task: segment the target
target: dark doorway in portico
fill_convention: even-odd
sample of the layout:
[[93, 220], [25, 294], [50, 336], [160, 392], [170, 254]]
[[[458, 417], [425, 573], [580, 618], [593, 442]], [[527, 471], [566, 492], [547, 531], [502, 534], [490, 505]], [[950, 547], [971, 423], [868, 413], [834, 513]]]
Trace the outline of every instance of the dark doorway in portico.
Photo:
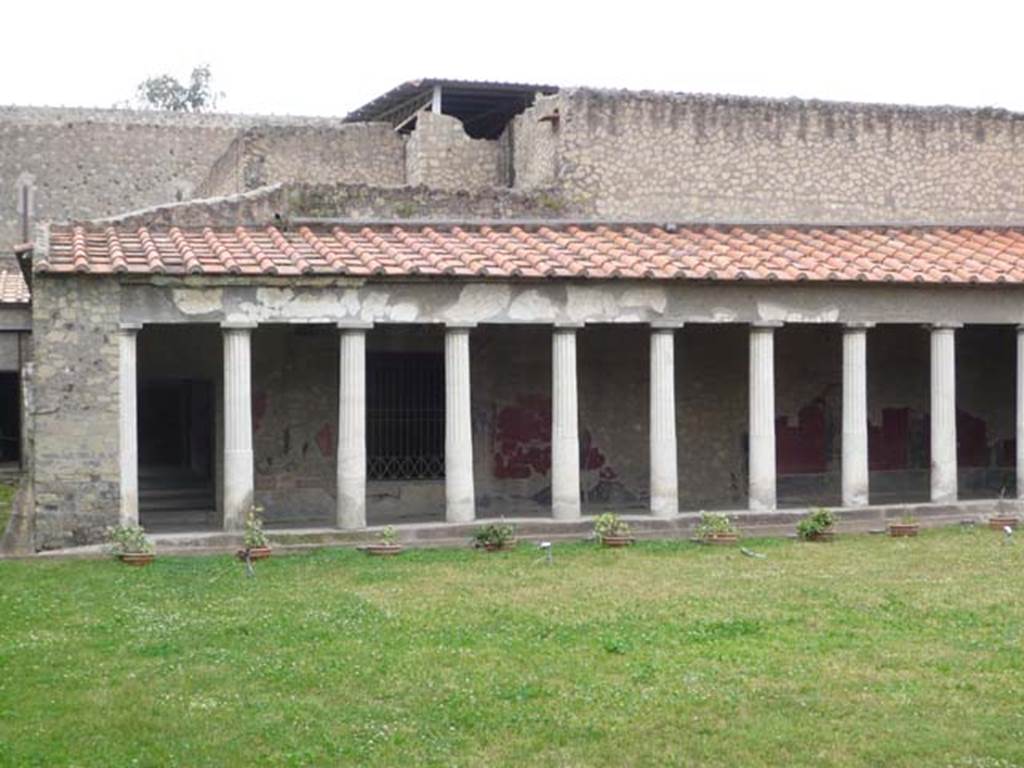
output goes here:
[[141, 525], [150, 530], [195, 530], [219, 526], [216, 492], [217, 478], [219, 387], [222, 354], [220, 331], [214, 325], [191, 324], [187, 325], [147, 325], [139, 332], [137, 398], [139, 473], [139, 511]]

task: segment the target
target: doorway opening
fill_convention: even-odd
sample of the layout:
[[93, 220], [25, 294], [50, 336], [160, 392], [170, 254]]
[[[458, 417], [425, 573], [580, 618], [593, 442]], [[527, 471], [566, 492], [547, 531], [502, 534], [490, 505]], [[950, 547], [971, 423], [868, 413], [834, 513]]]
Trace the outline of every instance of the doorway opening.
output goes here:
[[139, 504], [141, 522], [144, 527], [194, 527], [208, 524], [215, 508], [213, 455], [214, 393], [212, 382], [200, 379], [161, 378], [142, 381], [139, 387], [138, 418], [139, 426]]

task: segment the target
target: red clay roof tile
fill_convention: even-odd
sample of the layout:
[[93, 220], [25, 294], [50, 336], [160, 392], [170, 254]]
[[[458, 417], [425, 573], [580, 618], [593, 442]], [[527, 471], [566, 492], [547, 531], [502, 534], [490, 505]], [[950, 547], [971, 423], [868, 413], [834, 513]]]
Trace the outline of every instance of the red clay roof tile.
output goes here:
[[400, 277], [414, 275], [488, 278], [689, 279], [921, 283], [1024, 283], [1024, 230], [1013, 229], [918, 227], [738, 227], [690, 226], [677, 229], [640, 225], [478, 225], [301, 227], [294, 231], [275, 227], [238, 227], [231, 229], [140, 228], [136, 230], [69, 225], [52, 227], [49, 252], [36, 261], [37, 272], [98, 274], [335, 275]]

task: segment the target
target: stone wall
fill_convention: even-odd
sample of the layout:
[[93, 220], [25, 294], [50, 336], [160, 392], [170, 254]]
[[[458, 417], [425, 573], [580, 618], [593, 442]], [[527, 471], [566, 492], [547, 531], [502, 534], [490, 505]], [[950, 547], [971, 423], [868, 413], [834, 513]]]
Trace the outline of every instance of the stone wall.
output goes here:
[[[557, 133], [558, 182], [569, 199], [591, 200], [599, 217], [684, 221], [846, 223], [850, 222], [1024, 224], [1024, 154], [1019, 149], [1024, 130], [1024, 116], [988, 109], [925, 108], [634, 92], [607, 92], [582, 89], [565, 91], [544, 101], [544, 110], [559, 109]], [[527, 160], [519, 156], [517, 181], [527, 187], [534, 180]], [[542, 144], [545, 156], [553, 151]]]
[[440, 189], [473, 191], [482, 188], [508, 185], [508, 156], [506, 139], [495, 140], [475, 139], [467, 135], [460, 121], [454, 117], [423, 110], [417, 114], [415, 130], [410, 134], [406, 146], [406, 182], [411, 185], [424, 185]]
[[299, 182], [310, 184], [329, 183], [365, 183], [377, 186], [397, 186], [405, 183], [405, 141], [388, 123], [340, 123], [303, 126], [259, 126], [244, 130], [214, 163], [207, 177], [196, 190], [197, 196], [210, 197], [249, 191], [272, 183]]
[[560, 97], [556, 94], [548, 96], [539, 95], [532, 106], [514, 118], [507, 129], [511, 134], [513, 166], [513, 183], [515, 187], [527, 190], [549, 187], [555, 183], [559, 175]]
[[80, 280], [37, 276], [34, 286], [33, 323], [33, 389], [34, 411], [26, 416], [33, 421], [34, 440], [33, 466], [35, 498], [34, 547], [42, 548], [98, 541], [105, 527], [117, 523], [119, 507], [119, 439], [118, 342], [119, 284], [111, 279]]
[[455, 221], [467, 219], [555, 219], [573, 216], [587, 217], [587, 211], [567, 204], [553, 191], [548, 189], [528, 192], [506, 188], [494, 187], [472, 190], [450, 190], [416, 186], [389, 188], [357, 184], [324, 184], [320, 185], [289, 185], [286, 191], [286, 210], [289, 217], [337, 217], [358, 220], [383, 220], [428, 219]]
[[206, 116], [109, 110], [7, 107], [0, 109], [0, 226], [0, 251], [8, 251], [10, 245], [21, 239], [18, 209], [19, 184], [28, 183], [33, 188], [33, 220], [99, 217], [141, 207], [190, 198], [237, 133], [243, 120], [229, 116]]
[[[30, 186], [32, 221], [98, 218], [189, 199], [204, 194], [236, 191], [235, 174], [245, 171], [256, 186], [266, 180], [371, 181], [380, 184], [401, 184], [404, 176], [402, 142], [387, 126], [343, 124], [339, 119], [38, 107], [0, 107], [0, 253], [9, 252], [12, 244], [21, 240], [19, 191], [24, 183]], [[244, 147], [241, 167], [235, 154]]]
[[275, 223], [287, 227], [292, 219], [315, 218], [337, 218], [358, 221], [381, 221], [428, 220], [452, 222], [467, 219], [557, 219], [573, 215], [585, 216], [586, 212], [569, 206], [550, 190], [528, 193], [506, 188], [488, 188], [475, 191], [441, 190], [421, 186], [383, 187], [361, 184], [312, 184], [291, 183], [271, 185], [247, 192], [220, 197], [162, 205], [103, 218], [99, 221], [125, 227], [197, 227], [210, 226], [231, 227], [243, 224]]

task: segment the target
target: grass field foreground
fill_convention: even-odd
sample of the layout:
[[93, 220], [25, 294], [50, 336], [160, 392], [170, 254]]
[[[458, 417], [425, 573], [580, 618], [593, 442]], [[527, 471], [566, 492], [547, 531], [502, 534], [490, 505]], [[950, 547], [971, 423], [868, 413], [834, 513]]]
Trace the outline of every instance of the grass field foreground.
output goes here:
[[109, 561], [0, 561], [0, 763], [7, 765], [665, 765], [1024, 766], [1024, 545], [987, 530], [945, 529], [907, 541], [860, 535], [823, 545], [764, 539], [745, 543], [765, 558], [746, 557], [736, 548], [704, 548], [684, 542], [646, 542], [624, 551], [602, 550], [589, 543], [556, 545], [550, 566], [530, 545], [509, 553], [421, 550], [383, 561], [346, 549], [273, 557], [248, 578], [242, 565], [227, 557], [162, 558], [144, 570]]

